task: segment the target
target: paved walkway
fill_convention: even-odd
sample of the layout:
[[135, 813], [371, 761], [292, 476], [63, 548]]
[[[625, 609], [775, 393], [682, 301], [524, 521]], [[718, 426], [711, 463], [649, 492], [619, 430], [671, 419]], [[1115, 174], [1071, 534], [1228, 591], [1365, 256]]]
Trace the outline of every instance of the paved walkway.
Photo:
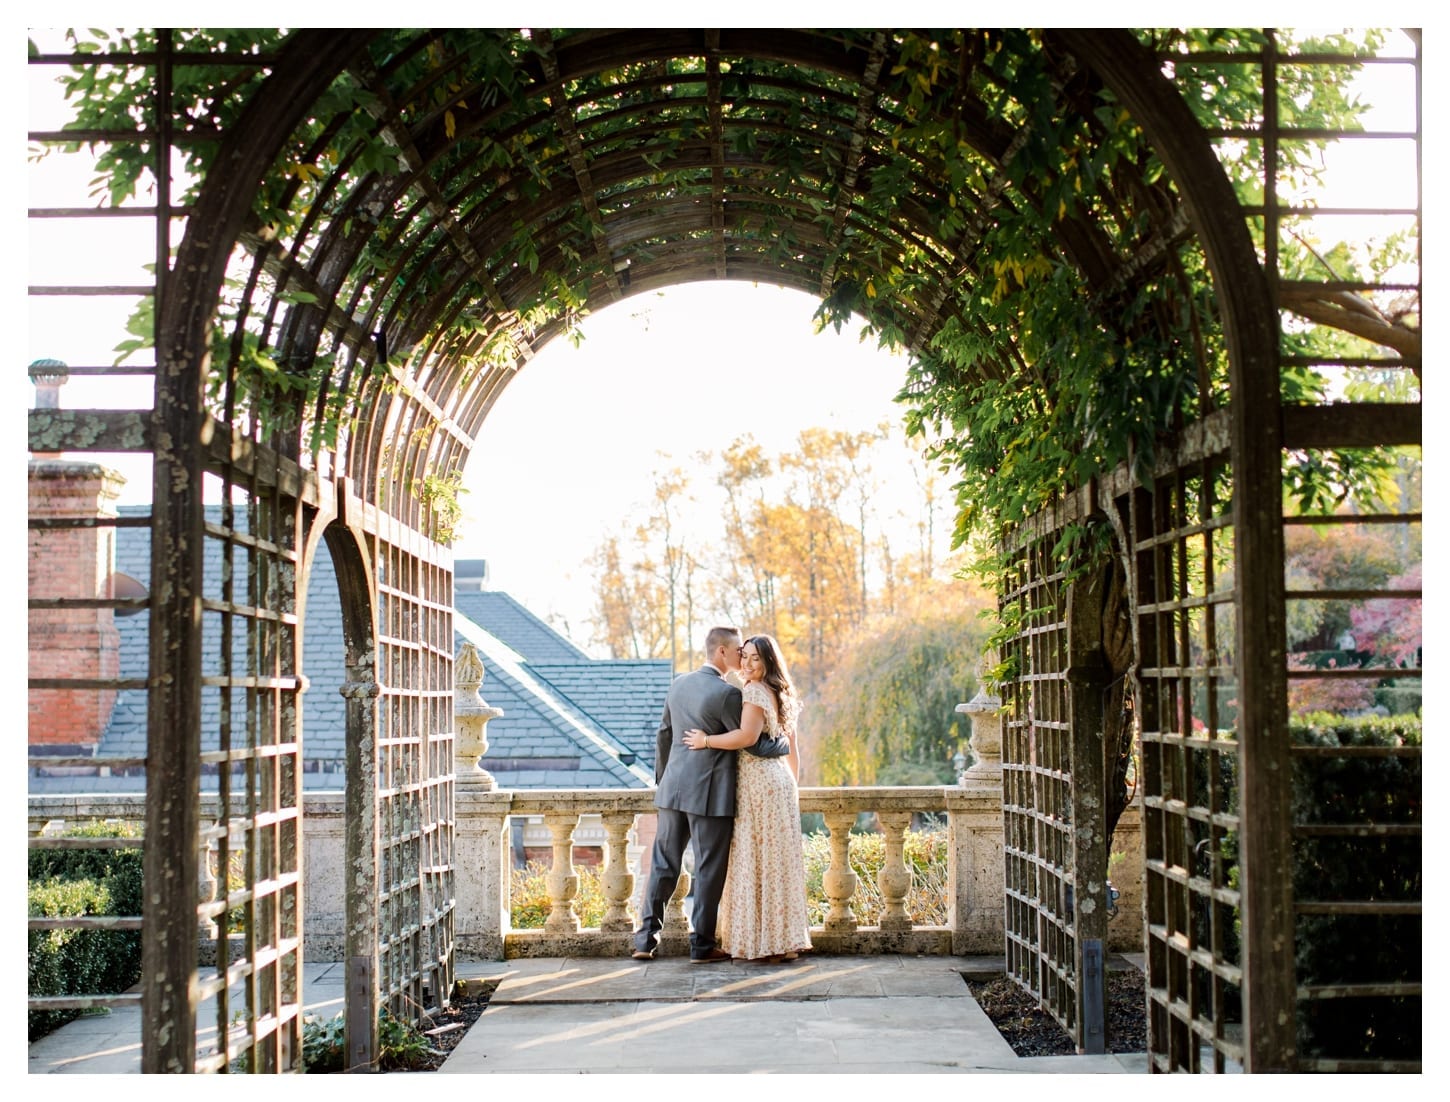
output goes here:
[[[808, 956], [786, 965], [736, 963], [693, 965], [681, 957], [652, 961], [547, 958], [459, 964], [458, 977], [498, 980], [487, 1010], [441, 1068], [440, 1074], [539, 1073], [1126, 1073], [1147, 1071], [1144, 1055], [1017, 1058], [972, 998], [961, 973], [1001, 972], [1001, 958], [889, 956], [873, 957]], [[31, 1073], [139, 1073], [140, 1011], [129, 1008], [75, 1021], [28, 1047]], [[342, 965], [308, 964], [303, 989], [308, 1012], [331, 1017], [342, 1007]]]

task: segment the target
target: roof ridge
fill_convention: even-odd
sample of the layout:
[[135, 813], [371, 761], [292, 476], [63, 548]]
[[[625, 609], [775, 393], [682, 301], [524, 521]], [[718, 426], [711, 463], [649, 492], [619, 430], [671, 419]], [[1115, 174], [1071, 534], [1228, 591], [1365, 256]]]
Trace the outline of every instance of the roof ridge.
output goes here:
[[[638, 758], [634, 750], [624, 745], [609, 745], [619, 741], [595, 719], [562, 694], [550, 683], [534, 674], [527, 663], [515, 661], [515, 652], [490, 632], [462, 614], [454, 612], [454, 631], [475, 643], [494, 666], [532, 694], [541, 703], [547, 706], [586, 741], [575, 741], [611, 772], [623, 771], [646, 786], [653, 784], [653, 779], [637, 764], [626, 765], [618, 755], [626, 753]], [[570, 708], [561, 707], [560, 697]], [[467, 626], [460, 632], [460, 624]]]
[[592, 660], [588, 654], [568, 637], [545, 621], [510, 593], [502, 590], [488, 590], [483, 592], [494, 593], [512, 605], [541, 629], [551, 634], [582, 659]]

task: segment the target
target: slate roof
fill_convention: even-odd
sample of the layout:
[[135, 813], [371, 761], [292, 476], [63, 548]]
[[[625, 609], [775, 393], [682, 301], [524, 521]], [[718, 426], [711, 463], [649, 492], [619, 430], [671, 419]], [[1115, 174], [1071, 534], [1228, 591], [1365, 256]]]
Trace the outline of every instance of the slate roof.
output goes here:
[[[455, 651], [466, 639], [478, 648], [486, 670], [481, 696], [506, 713], [487, 726], [489, 749], [482, 762], [505, 788], [648, 787], [653, 783], [654, 734], [671, 678], [668, 662], [594, 660], [504, 592], [460, 590], [455, 596]], [[345, 673], [340, 601], [330, 555], [321, 552], [313, 565], [305, 600], [302, 663], [310, 684], [303, 696], [304, 786], [309, 789], [342, 789], [345, 713], [339, 690]], [[104, 756], [140, 757], [145, 754], [146, 702], [144, 691], [120, 692], [98, 752]], [[120, 677], [145, 677], [147, 670], [147, 612], [115, 619], [120, 641]], [[144, 789], [144, 777], [30, 777], [30, 792], [128, 791]], [[149, 529], [116, 528], [116, 570], [149, 585]], [[208, 613], [203, 630], [203, 668], [209, 675], [222, 672], [220, 617]], [[215, 748], [221, 713], [221, 689], [202, 687], [203, 748]], [[208, 539], [204, 551], [207, 594], [221, 594], [222, 558], [219, 541]], [[244, 693], [235, 690], [233, 722], [236, 742], [245, 718]], [[238, 625], [233, 636], [234, 666], [246, 654], [245, 625]], [[121, 507], [121, 515], [146, 515], [148, 507]], [[220, 509], [208, 508], [209, 519], [220, 521]]]
[[588, 655], [505, 592], [489, 590], [456, 589], [454, 596], [455, 612], [482, 626], [523, 658], [528, 664], [587, 663], [592, 661]]
[[647, 787], [653, 784], [653, 754], [648, 763], [640, 764], [628, 745], [595, 722], [535, 674], [520, 655], [490, 633], [463, 617], [455, 616], [455, 635], [476, 645], [486, 671], [479, 693], [489, 705], [503, 709], [505, 715], [490, 722], [485, 732], [489, 748], [479, 763], [505, 788], [612, 787]]
[[[666, 693], [672, 677], [670, 661], [663, 660], [621, 660], [558, 664], [531, 664], [530, 669], [571, 701], [598, 724], [611, 732], [652, 768], [656, 751], [656, 738]], [[649, 692], [645, 686], [657, 686], [659, 691]]]

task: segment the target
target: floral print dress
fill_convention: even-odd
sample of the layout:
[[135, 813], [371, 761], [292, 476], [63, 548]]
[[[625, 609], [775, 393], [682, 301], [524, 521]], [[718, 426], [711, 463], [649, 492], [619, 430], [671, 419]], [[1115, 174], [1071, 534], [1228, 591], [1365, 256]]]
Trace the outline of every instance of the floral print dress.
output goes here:
[[[718, 943], [735, 958], [753, 959], [802, 951], [811, 948], [797, 785], [785, 757], [761, 758], [744, 751], [738, 752], [736, 812], [726, 881], [718, 915]], [[743, 689], [743, 701], [759, 705], [765, 713], [767, 733], [781, 734], [769, 691], [754, 681]], [[795, 732], [788, 728], [783, 734], [792, 738]]]

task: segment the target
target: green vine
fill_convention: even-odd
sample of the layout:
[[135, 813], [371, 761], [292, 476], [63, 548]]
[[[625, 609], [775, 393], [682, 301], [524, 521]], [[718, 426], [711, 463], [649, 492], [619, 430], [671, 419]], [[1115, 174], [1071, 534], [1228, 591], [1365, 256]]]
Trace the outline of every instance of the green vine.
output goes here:
[[421, 503], [431, 520], [430, 532], [438, 542], [448, 544], [452, 542], [463, 515], [463, 509], [458, 495], [469, 492], [462, 486], [463, 474], [462, 470], [454, 470], [446, 474], [428, 474], [412, 481], [410, 489], [414, 497]]
[[[958, 478], [956, 542], [986, 548], [1064, 493], [1127, 460], [1144, 479], [1163, 440], [1228, 401], [1227, 354], [1204, 255], [1191, 234], [1156, 240], [1180, 200], [1134, 118], [1090, 74], [1063, 67], [1040, 32], [1023, 29], [884, 31], [884, 59], [867, 135], [856, 134], [859, 89], [851, 79], [760, 58], [719, 58], [719, 120], [707, 117], [710, 70], [702, 57], [672, 57], [593, 72], [542, 92], [540, 64], [568, 34], [462, 29], [376, 32], [362, 61], [339, 74], [295, 132], [257, 191], [248, 232], [301, 258], [322, 247], [351, 247], [354, 260], [326, 304], [268, 268], [251, 288], [251, 258], [238, 254], [214, 322], [212, 409], [276, 432], [303, 431], [312, 450], [336, 445], [365, 386], [390, 385], [389, 360], [427, 355], [446, 358], [466, 385], [483, 370], [516, 364], [524, 341], [560, 332], [574, 341], [598, 286], [621, 278], [600, 254], [601, 214], [558, 196], [556, 178], [575, 176], [569, 140], [556, 128], [555, 98], [565, 96], [588, 161], [631, 168], [596, 186], [594, 204], [622, 218], [655, 202], [708, 203], [722, 173], [730, 198], [729, 260], [757, 264], [789, 283], [817, 239], [830, 241], [832, 282], [816, 320], [913, 353], [901, 397], [908, 429], [933, 441], [931, 455]], [[1196, 52], [1259, 50], [1262, 32], [1230, 29], [1136, 31], [1162, 57], [1206, 126], [1250, 126], [1262, 116], [1260, 77], [1254, 63], [1206, 64]], [[260, 66], [178, 66], [173, 91], [189, 201], [210, 167], [218, 135], [235, 122], [263, 79]], [[1384, 450], [1291, 456], [1284, 472], [1287, 501], [1305, 510], [1389, 492], [1393, 457]], [[156, 123], [145, 66], [77, 66], [62, 79], [79, 129]], [[1349, 90], [1350, 67], [1321, 69], [1285, 62], [1279, 76], [1283, 121], [1303, 127], [1351, 127], [1361, 108]], [[1341, 280], [1385, 271], [1414, 253], [1405, 239], [1362, 251], [1290, 237], [1280, 247], [1286, 275], [1329, 269]], [[115, 205], [134, 197], [151, 155], [143, 141], [103, 147], [95, 195]], [[176, 51], [256, 55], [285, 47], [282, 30], [173, 31]], [[1255, 141], [1224, 143], [1220, 160], [1245, 203], [1263, 200]], [[1363, 340], [1318, 326], [1286, 326], [1286, 352], [1311, 356], [1363, 348]], [[71, 32], [76, 49], [90, 54], [153, 49], [156, 32]], [[1284, 149], [1283, 189], [1310, 190], [1323, 170], [1314, 142]], [[1336, 391], [1324, 372], [1296, 367], [1283, 373], [1286, 402], [1322, 402]], [[412, 491], [450, 532], [457, 502], [446, 475], [419, 479]], [[276, 348], [295, 312], [330, 310], [313, 349]], [[1373, 32], [1291, 41], [1296, 49], [1369, 55], [1384, 37]], [[376, 319], [391, 353], [334, 327], [344, 303], [354, 317]], [[452, 209], [441, 218], [433, 192], [392, 182], [421, 158]], [[117, 352], [124, 358], [148, 346], [154, 319], [141, 303]], [[629, 241], [629, 256], [643, 264], [682, 243], [664, 231]], [[697, 157], [715, 124], [733, 157], [717, 168]], [[1083, 267], [1090, 261], [1127, 274], [1088, 295]], [[842, 50], [873, 50], [878, 31], [837, 31]], [[1371, 391], [1394, 383], [1362, 371], [1340, 385]], [[459, 255], [459, 227], [467, 227], [481, 255]], [[1393, 323], [1417, 334], [1419, 305]]]

